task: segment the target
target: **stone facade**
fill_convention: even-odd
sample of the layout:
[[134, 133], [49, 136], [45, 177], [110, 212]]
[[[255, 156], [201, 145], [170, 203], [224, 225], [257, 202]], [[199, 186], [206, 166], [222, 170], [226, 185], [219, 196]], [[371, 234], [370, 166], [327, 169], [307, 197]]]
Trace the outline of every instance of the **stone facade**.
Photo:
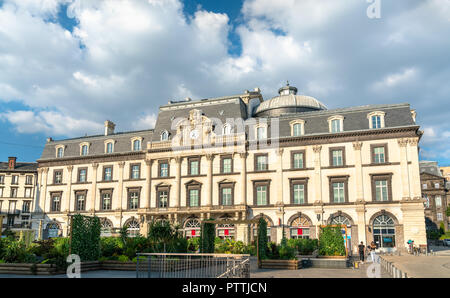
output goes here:
[[[295, 107], [288, 107], [290, 100], [279, 100], [275, 103], [266, 105], [263, 115], [281, 115], [267, 119], [254, 112], [263, 99], [258, 89], [239, 95], [197, 101], [173, 102], [161, 107], [154, 130], [116, 134], [110, 129], [105, 129], [105, 135], [47, 142], [39, 163], [39, 182], [41, 193], [37, 211], [43, 222], [44, 236], [58, 233], [67, 234], [68, 215], [76, 213], [103, 217], [105, 233], [128, 224], [131, 233], [146, 233], [150, 220], [166, 219], [179, 224], [187, 237], [199, 236], [199, 223], [205, 219], [251, 219], [262, 216], [268, 223], [270, 241], [280, 242], [283, 237], [317, 237], [320, 224], [344, 224], [349, 237], [348, 248], [354, 253], [359, 242], [369, 243], [375, 239], [382, 248], [406, 249], [406, 240], [413, 239], [417, 245], [426, 245], [423, 199], [421, 193], [418, 154], [418, 144], [421, 134], [408, 104], [368, 106], [333, 110], [329, 110], [309, 97], [295, 97], [297, 91], [288, 86], [281, 90], [296, 98]], [[245, 224], [217, 226], [217, 235], [248, 242], [254, 239], [254, 226]], [[242, 130], [235, 122], [228, 131], [225, 125], [219, 125], [217, 119], [225, 123], [228, 118], [241, 118], [244, 122]], [[374, 113], [383, 117], [383, 125], [372, 128]], [[106, 151], [113, 146], [115, 151]]]

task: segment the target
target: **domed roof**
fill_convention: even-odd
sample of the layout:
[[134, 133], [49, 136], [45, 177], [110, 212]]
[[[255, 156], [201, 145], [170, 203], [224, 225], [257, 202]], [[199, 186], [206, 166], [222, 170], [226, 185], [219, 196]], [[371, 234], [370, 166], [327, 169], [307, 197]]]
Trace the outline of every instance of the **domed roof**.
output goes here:
[[289, 83], [288, 85], [279, 89], [279, 93], [280, 95], [268, 100], [264, 101], [259, 105], [255, 111], [255, 114], [257, 114], [267, 110], [282, 108], [303, 108], [306, 110], [327, 110], [326, 106], [319, 101], [313, 97], [304, 95], [297, 95], [297, 88], [289, 86]]

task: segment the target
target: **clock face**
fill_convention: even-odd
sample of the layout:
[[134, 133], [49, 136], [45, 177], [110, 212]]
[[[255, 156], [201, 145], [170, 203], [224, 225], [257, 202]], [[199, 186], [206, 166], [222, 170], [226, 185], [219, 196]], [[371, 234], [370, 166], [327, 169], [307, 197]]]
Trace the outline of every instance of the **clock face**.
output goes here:
[[190, 133], [190, 138], [193, 139], [197, 139], [199, 135], [199, 134], [198, 130], [192, 130]]

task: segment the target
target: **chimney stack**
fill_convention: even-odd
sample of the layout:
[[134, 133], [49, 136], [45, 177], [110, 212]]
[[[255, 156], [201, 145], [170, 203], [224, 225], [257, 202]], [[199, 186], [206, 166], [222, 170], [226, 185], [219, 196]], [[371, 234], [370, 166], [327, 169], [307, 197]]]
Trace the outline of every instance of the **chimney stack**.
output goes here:
[[115, 124], [111, 121], [107, 120], [104, 122], [105, 128], [105, 136], [112, 134], [114, 134]]
[[16, 157], [9, 157], [8, 160], [8, 169], [11, 170], [15, 169], [16, 165]]

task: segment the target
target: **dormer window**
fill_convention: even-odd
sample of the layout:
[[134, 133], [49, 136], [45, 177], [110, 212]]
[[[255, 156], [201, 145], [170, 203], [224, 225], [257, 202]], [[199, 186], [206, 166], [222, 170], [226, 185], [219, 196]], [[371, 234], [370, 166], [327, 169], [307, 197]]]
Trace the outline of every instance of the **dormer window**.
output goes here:
[[299, 136], [304, 135], [304, 121], [302, 120], [295, 120], [290, 122], [291, 130], [291, 136]]
[[369, 125], [370, 129], [375, 129], [384, 128], [385, 126], [384, 115], [385, 117], [385, 112], [380, 111], [376, 111], [368, 114], [367, 117], [369, 121]]
[[60, 145], [56, 147], [56, 157], [58, 158], [62, 158], [64, 155], [64, 146], [62, 145]]
[[105, 143], [105, 153], [109, 154], [114, 152], [114, 141], [112, 140], [106, 140]]
[[142, 142], [142, 138], [140, 137], [134, 137], [136, 138], [132, 138], [131, 141], [132, 148], [130, 149], [133, 151], [138, 151], [142, 150], [142, 145], [141, 147]]
[[328, 119], [329, 125], [329, 129], [330, 133], [338, 133], [343, 131], [343, 123], [344, 117], [342, 116], [333, 116], [329, 118]]
[[169, 135], [168, 131], [163, 131], [161, 134], [161, 141], [168, 141], [169, 137]]
[[256, 128], [256, 136], [257, 140], [259, 140], [266, 139], [267, 137], [267, 131], [266, 126], [259, 126], [257, 127]]
[[223, 130], [223, 135], [230, 135], [232, 132], [232, 128], [230, 124], [226, 123], [225, 125], [224, 123]]
[[80, 146], [80, 155], [83, 156], [87, 156], [89, 153], [89, 143], [81, 143]]

